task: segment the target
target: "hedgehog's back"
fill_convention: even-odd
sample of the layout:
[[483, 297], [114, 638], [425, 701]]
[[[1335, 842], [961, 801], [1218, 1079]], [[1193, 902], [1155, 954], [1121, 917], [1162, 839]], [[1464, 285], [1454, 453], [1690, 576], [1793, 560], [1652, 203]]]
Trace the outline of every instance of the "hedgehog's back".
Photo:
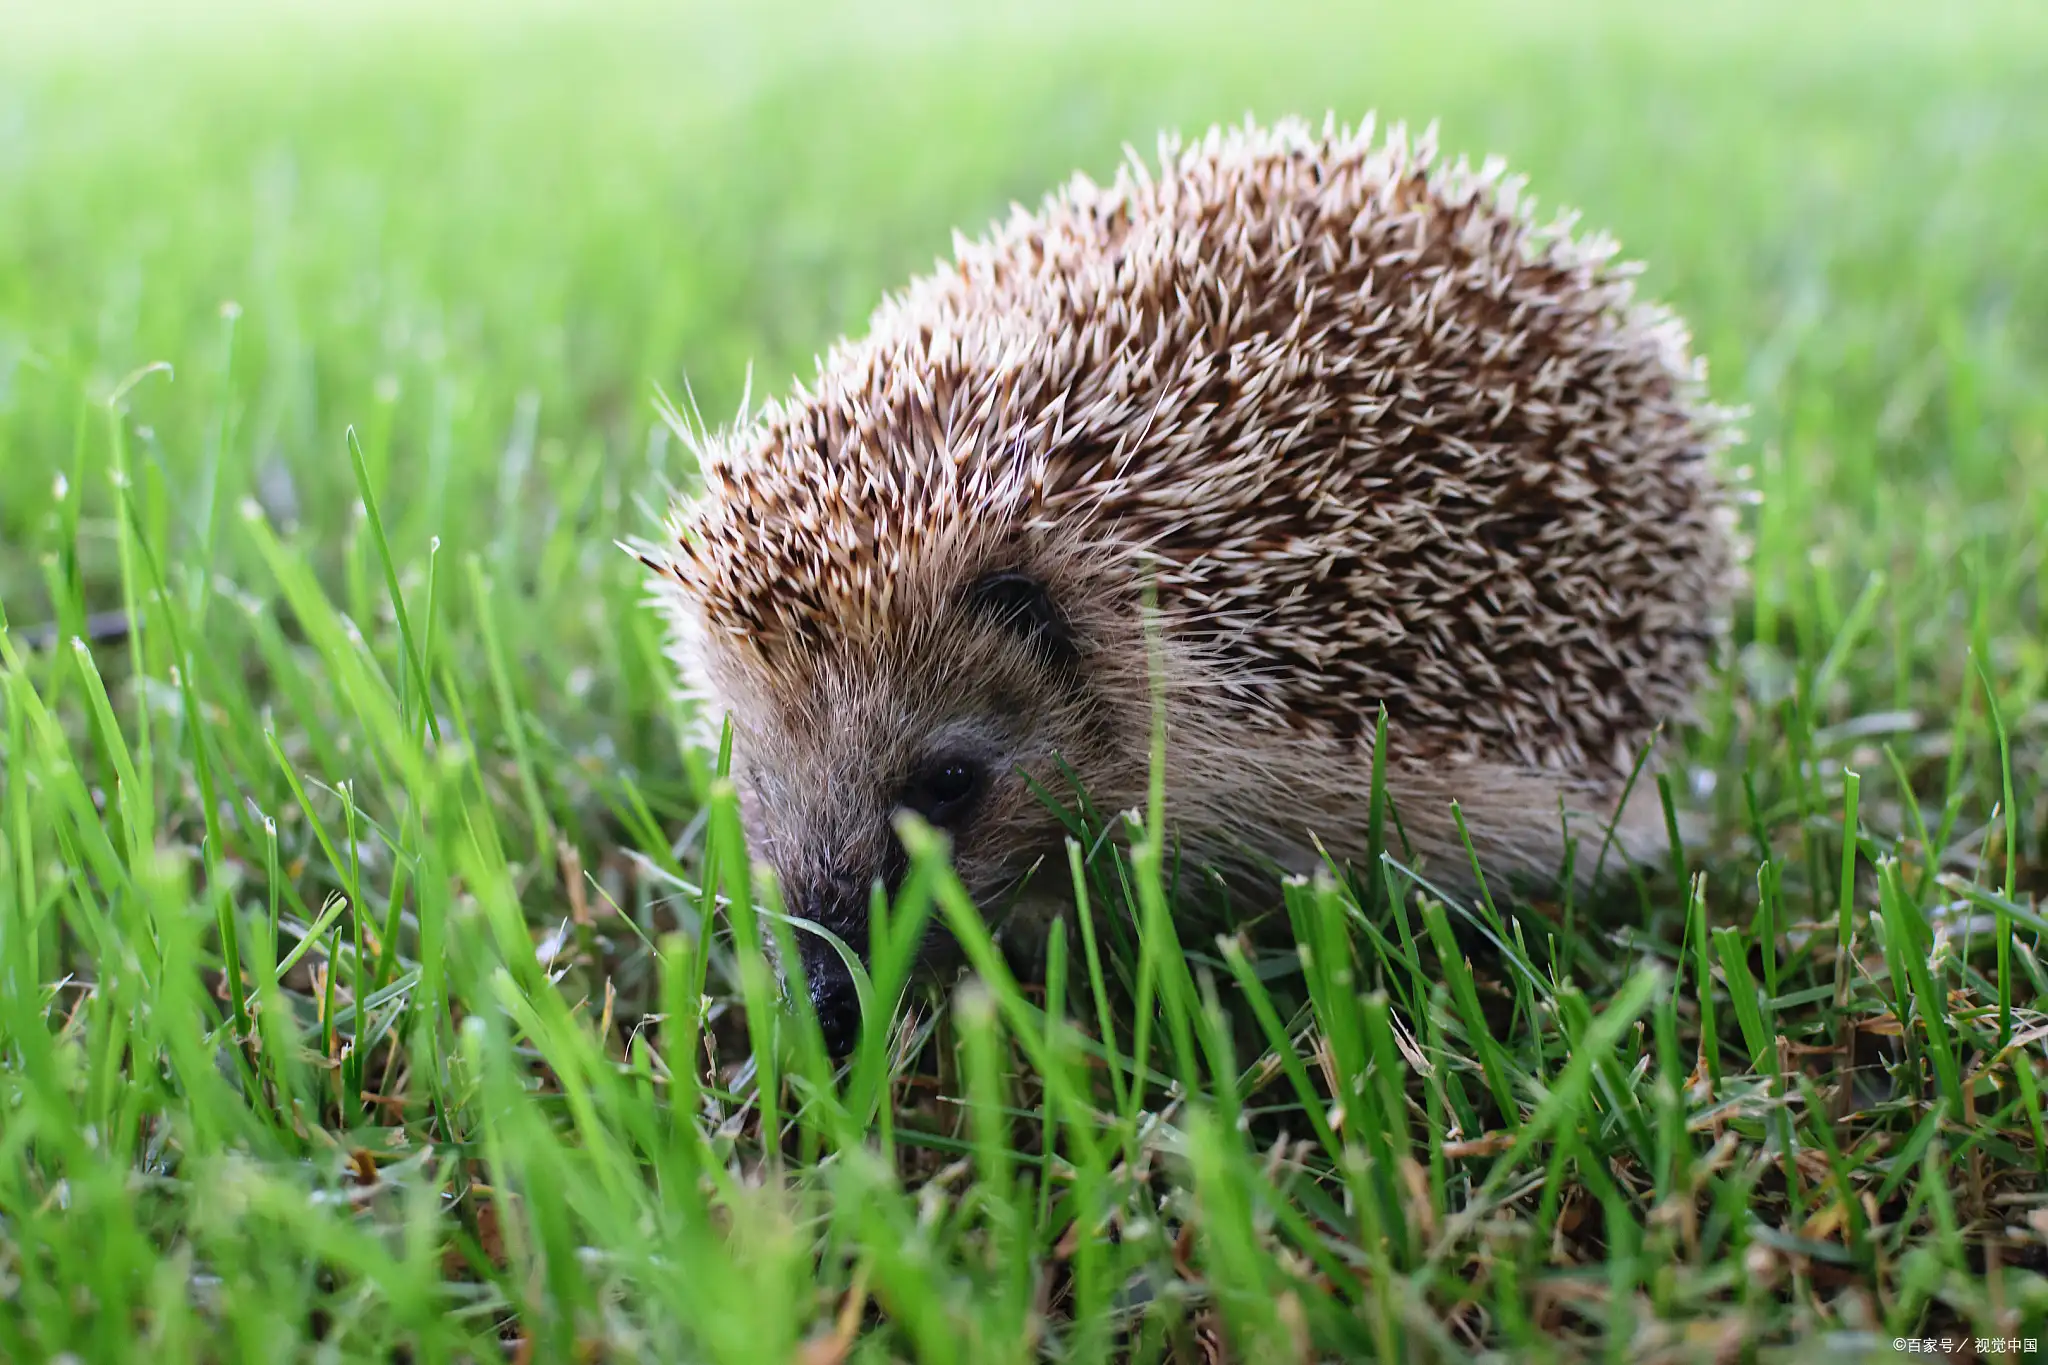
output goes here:
[[1214, 134], [1150, 172], [1132, 163], [1106, 188], [1078, 180], [1035, 213], [1022, 212], [877, 312], [871, 335], [828, 356], [813, 390], [775, 408], [725, 463], [723, 489], [698, 516], [700, 594], [754, 631], [876, 629], [928, 610], [949, 575], [1016, 554], [1126, 566], [1130, 592], [1148, 570], [1181, 636], [1209, 648], [1245, 718], [1355, 736], [1384, 701], [1413, 754], [1476, 752], [1550, 768], [1611, 769], [1682, 705], [1705, 665], [1730, 578], [1726, 514], [1707, 459], [1723, 436], [1679, 324], [1637, 302], [1608, 245], [1537, 227], [1496, 168], [1437, 170], [1404, 140], [1290, 125]]

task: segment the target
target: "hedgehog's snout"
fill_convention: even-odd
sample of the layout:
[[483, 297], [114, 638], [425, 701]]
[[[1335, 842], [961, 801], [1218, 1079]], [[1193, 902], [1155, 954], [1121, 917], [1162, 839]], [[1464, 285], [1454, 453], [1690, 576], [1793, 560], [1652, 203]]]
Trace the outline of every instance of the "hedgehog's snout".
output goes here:
[[827, 1050], [834, 1060], [844, 1059], [851, 1051], [860, 1033], [862, 1014], [852, 974], [828, 944], [820, 944], [817, 952], [805, 964], [807, 991]]
[[[801, 934], [797, 947], [804, 985], [829, 1053], [836, 1061], [850, 1053], [859, 1035], [862, 1017], [852, 972], [834, 944], [817, 934]], [[833, 876], [797, 888], [791, 899], [792, 912], [832, 933], [865, 962], [868, 945], [867, 918], [868, 893], [850, 876]]]

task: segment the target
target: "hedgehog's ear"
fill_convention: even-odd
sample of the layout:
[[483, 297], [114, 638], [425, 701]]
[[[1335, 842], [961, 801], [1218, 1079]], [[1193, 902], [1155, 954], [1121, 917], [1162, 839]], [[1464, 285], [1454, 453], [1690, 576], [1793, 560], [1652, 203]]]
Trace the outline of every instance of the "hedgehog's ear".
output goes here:
[[1019, 637], [1041, 653], [1047, 662], [1058, 666], [1070, 665], [1078, 659], [1078, 650], [1071, 626], [1044, 582], [1028, 574], [1010, 569], [986, 573], [970, 585], [965, 596], [966, 610]]

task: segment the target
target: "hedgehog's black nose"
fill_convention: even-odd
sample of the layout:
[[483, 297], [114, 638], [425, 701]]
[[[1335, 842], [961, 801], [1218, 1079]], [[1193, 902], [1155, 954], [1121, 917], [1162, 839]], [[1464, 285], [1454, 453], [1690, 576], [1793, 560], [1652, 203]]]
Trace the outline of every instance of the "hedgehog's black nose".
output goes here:
[[[842, 1060], [854, 1050], [863, 1020], [852, 973], [837, 944], [820, 934], [806, 934], [796, 946], [801, 962], [805, 986], [825, 1044], [834, 1060]], [[864, 963], [867, 955], [869, 936], [867, 918], [871, 879], [856, 872], [833, 868], [820, 875], [813, 869], [785, 881], [796, 888], [789, 898], [801, 916], [833, 936]], [[885, 880], [892, 874], [884, 867]]]
[[851, 1052], [858, 1038], [862, 1021], [860, 1004], [851, 974], [828, 946], [808, 965], [806, 973], [809, 995], [827, 1051], [835, 1061], [842, 1060]]

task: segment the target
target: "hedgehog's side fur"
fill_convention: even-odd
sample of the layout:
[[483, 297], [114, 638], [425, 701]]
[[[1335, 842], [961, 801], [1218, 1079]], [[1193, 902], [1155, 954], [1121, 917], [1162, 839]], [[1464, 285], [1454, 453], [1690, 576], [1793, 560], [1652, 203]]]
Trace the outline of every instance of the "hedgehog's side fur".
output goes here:
[[[887, 822], [903, 778], [938, 741], [964, 734], [1005, 767], [955, 838], [955, 862], [974, 891], [993, 896], [1035, 858], [1059, 854], [1060, 828], [1013, 770], [1056, 790], [1063, 759], [1104, 810], [1142, 800], [1155, 685], [1165, 698], [1168, 816], [1189, 855], [1230, 867], [1269, 860], [1294, 869], [1363, 852], [1373, 720], [1385, 705], [1393, 759], [1386, 779], [1413, 845], [1454, 882], [1466, 863], [1448, 803], [1457, 798], [1488, 873], [1554, 875], [1568, 809], [1581, 842], [1597, 843], [1626, 777], [1662, 723], [1682, 716], [1721, 631], [1734, 572], [1728, 503], [1709, 466], [1728, 431], [1677, 319], [1640, 301], [1609, 240], [1538, 224], [1500, 165], [1436, 167], [1429, 141], [1294, 123], [1213, 132], [1150, 169], [1133, 157], [1106, 187], [1078, 177], [1035, 212], [1023, 210], [878, 309], [867, 338], [833, 348], [812, 383], [727, 436], [700, 439], [704, 495], [677, 508], [658, 568], [680, 662], [709, 719], [733, 715], [740, 780], [761, 849], [802, 911], [861, 942], [867, 885], [895, 856]], [[965, 604], [972, 585], [998, 572], [1041, 587], [1067, 647], [1056, 655]], [[1641, 854], [1662, 836], [1653, 798], [1618, 814], [1623, 852]]]

